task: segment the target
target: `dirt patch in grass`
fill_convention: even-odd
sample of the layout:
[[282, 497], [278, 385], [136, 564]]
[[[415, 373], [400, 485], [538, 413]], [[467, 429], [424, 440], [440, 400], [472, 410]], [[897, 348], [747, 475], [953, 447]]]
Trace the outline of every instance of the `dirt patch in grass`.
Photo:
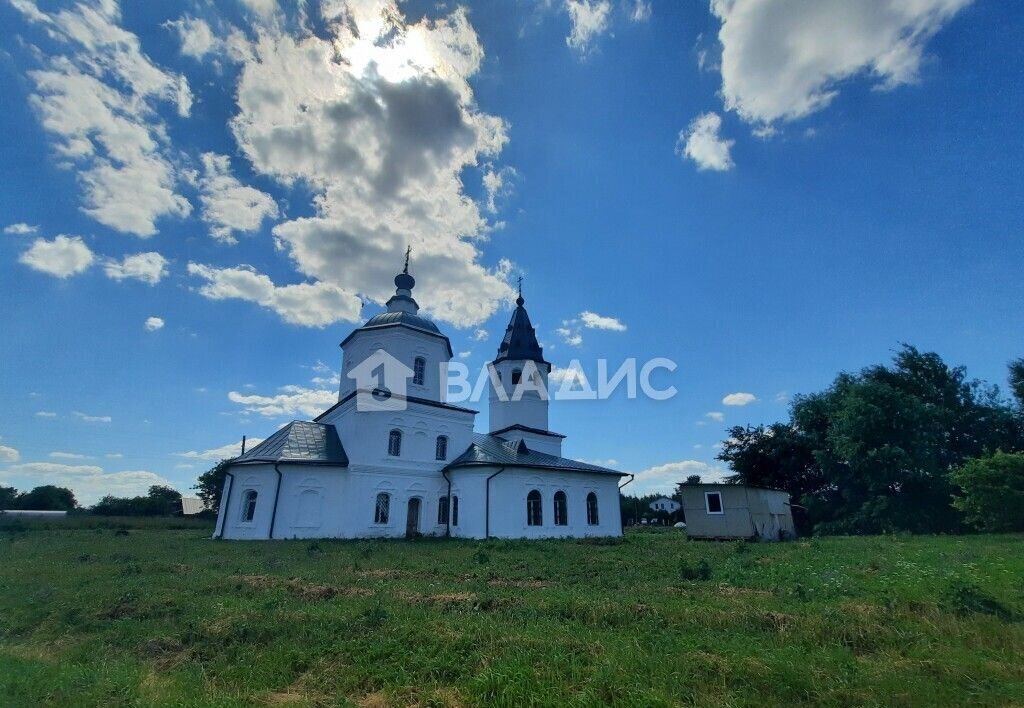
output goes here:
[[373, 592], [365, 588], [357, 587], [341, 587], [332, 585], [308, 583], [297, 578], [281, 578], [264, 575], [245, 575], [236, 576], [236, 580], [251, 587], [262, 589], [283, 588], [292, 594], [305, 600], [314, 601], [328, 600], [337, 597], [367, 597], [372, 596]]
[[554, 584], [550, 582], [539, 580], [520, 580], [495, 578], [487, 581], [487, 584], [492, 587], [501, 587], [527, 589], [544, 589], [552, 587]]

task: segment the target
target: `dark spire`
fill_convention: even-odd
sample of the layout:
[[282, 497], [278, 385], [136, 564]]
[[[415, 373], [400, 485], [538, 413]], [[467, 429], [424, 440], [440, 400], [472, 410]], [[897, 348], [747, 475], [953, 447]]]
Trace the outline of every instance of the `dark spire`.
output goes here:
[[531, 323], [524, 305], [525, 301], [521, 291], [522, 278], [519, 277], [519, 293], [513, 313], [500, 346], [494, 364], [503, 360], [531, 360], [540, 364], [547, 364], [543, 357], [543, 351], [536, 337], [535, 330]]
[[[409, 296], [415, 284], [415, 280], [409, 273], [409, 264], [411, 252], [411, 246], [407, 246], [403, 271], [395, 277], [394, 282], [399, 292], [396, 294], [401, 295]], [[404, 290], [405, 292], [400, 292]]]
[[410, 256], [411, 254], [411, 245], [407, 245], [407, 248], [405, 256], [405, 261], [404, 266], [403, 273], [408, 274]]

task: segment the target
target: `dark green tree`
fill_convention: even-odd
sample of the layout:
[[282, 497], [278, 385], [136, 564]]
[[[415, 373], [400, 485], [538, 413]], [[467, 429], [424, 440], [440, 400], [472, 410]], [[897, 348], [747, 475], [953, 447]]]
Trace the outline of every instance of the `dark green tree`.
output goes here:
[[224, 487], [225, 476], [229, 465], [229, 460], [221, 460], [212, 468], [199, 476], [197, 483], [193, 488], [204, 502], [207, 509], [214, 510], [219, 509], [220, 498]]
[[960, 491], [952, 504], [963, 513], [967, 522], [982, 530], [993, 532], [1009, 532], [1024, 531], [1024, 453], [1011, 454], [998, 452], [992, 456], [971, 460], [954, 470], [950, 476]]
[[17, 508], [18, 493], [16, 488], [12, 487], [0, 486], [0, 510], [12, 510]]
[[1017, 400], [1018, 406], [1024, 411], [1024, 357], [1013, 361], [1008, 365], [1009, 371], [1009, 383], [1011, 391]]
[[66, 488], [51, 485], [37, 486], [29, 492], [19, 496], [17, 503], [20, 509], [32, 510], [71, 511], [79, 506], [72, 491]]

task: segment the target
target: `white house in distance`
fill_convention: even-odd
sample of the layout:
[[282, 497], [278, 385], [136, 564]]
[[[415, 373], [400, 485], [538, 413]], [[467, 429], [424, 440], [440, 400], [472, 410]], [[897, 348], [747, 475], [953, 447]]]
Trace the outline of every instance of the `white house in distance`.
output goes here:
[[681, 508], [681, 503], [666, 497], [662, 497], [655, 500], [649, 504], [649, 508], [653, 511], [658, 512], [664, 511], [670, 514], [674, 513]]
[[545, 361], [520, 294], [495, 359], [488, 364], [491, 380], [488, 434], [474, 433], [475, 411], [445, 402], [446, 367], [452, 356], [450, 342], [434, 323], [420, 315], [407, 265], [395, 279], [396, 293], [387, 303], [387, 311], [372, 317], [342, 340], [343, 360], [339, 401], [312, 421], [294, 421], [229, 463], [214, 537], [234, 539], [401, 537], [419, 534], [474, 538], [621, 536], [618, 483], [624, 473], [561, 457], [563, 436], [548, 429], [548, 400], [529, 385], [546, 384], [551, 365]]

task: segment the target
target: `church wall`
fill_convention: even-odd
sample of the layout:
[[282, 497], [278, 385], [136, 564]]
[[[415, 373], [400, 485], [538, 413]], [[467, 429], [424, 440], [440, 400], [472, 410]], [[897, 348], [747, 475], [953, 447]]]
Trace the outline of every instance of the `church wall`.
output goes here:
[[378, 351], [383, 350], [409, 368], [413, 368], [415, 357], [420, 356], [426, 360], [424, 385], [415, 385], [412, 378], [407, 379], [407, 395], [442, 401], [447, 377], [447, 364], [450, 359], [446, 342], [440, 337], [421, 333], [406, 327], [397, 326], [359, 331], [344, 346], [340, 380], [340, 396], [344, 397], [355, 389], [355, 380], [348, 375], [360, 363]]
[[[277, 478], [272, 465], [240, 465], [230, 470], [234, 477], [229, 494], [222, 495], [222, 501], [228, 496], [227, 504], [222, 504], [218, 526], [221, 530], [223, 539], [264, 539], [268, 538]], [[257, 493], [255, 512], [252, 521], [244, 521], [242, 517], [246, 494], [250, 490]]]
[[527, 446], [530, 450], [560, 457], [562, 456], [562, 442], [563, 438], [557, 436], [545, 435], [519, 430], [510, 430], [502, 433], [500, 437], [511, 441], [520, 440], [524, 440]]

